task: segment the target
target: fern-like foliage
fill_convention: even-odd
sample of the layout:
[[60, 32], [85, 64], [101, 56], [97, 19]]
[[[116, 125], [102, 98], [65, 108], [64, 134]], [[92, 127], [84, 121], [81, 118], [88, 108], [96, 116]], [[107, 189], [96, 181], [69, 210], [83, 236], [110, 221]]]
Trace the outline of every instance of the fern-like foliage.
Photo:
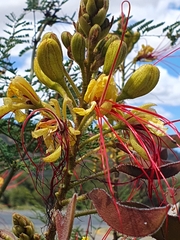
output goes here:
[[166, 32], [167, 30], [166, 36], [170, 39], [172, 47], [174, 45], [175, 45], [180, 37], [180, 21], [178, 21], [174, 23], [170, 25], [169, 25], [163, 29], [163, 32]]
[[13, 73], [11, 74], [16, 74], [16, 67], [14, 67], [14, 63], [11, 58], [11, 53], [12, 49], [18, 45], [24, 44], [29, 42], [29, 35], [27, 32], [31, 30], [29, 22], [24, 20], [24, 15], [26, 14], [22, 14], [18, 17], [13, 13], [8, 14], [10, 15], [6, 15], [7, 20], [10, 22], [6, 23], [7, 29], [3, 31], [7, 34], [4, 35], [6, 36], [0, 37], [0, 64], [1, 68], [4, 72], [7, 71]]

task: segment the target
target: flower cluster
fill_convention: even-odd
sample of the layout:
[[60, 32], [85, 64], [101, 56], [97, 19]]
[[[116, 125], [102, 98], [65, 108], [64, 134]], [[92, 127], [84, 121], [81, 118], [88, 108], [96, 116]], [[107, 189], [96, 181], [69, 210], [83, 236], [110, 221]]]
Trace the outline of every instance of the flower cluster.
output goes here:
[[[75, 214], [76, 201], [82, 201], [87, 200], [92, 201], [97, 212], [111, 227], [120, 233], [136, 237], [142, 237], [154, 233], [161, 227], [169, 207], [165, 195], [165, 188], [172, 189], [171, 184], [167, 180], [170, 176], [174, 176], [180, 169], [179, 163], [173, 166], [161, 156], [164, 148], [171, 148], [172, 142], [177, 148], [180, 135], [178, 131], [170, 121], [157, 113], [153, 103], [146, 103], [138, 107], [131, 106], [126, 104], [126, 99], [134, 99], [147, 94], [153, 90], [159, 82], [160, 74], [159, 68], [152, 64], [145, 64], [139, 67], [125, 79], [125, 74], [127, 66], [125, 60], [140, 37], [140, 33], [130, 33], [127, 27], [129, 16], [121, 18], [122, 30], [121, 38], [117, 35], [109, 33], [112, 23], [106, 16], [109, 4], [109, 0], [81, 0], [78, 21], [74, 23], [75, 31], [73, 35], [66, 31], [62, 33], [61, 40], [67, 50], [67, 55], [77, 68], [81, 77], [78, 84], [73, 79], [68, 68], [63, 63], [64, 58], [61, 43], [56, 34], [49, 32], [43, 36], [38, 46], [34, 60], [34, 71], [39, 82], [45, 86], [54, 96], [45, 100], [41, 99], [28, 81], [18, 75], [12, 79], [4, 99], [4, 105], [0, 107], [0, 118], [11, 112], [15, 115], [15, 120], [23, 123], [21, 132], [23, 149], [30, 160], [30, 165], [23, 159], [26, 166], [35, 183], [40, 182], [38, 190], [46, 203], [50, 220], [46, 234], [46, 239], [54, 239], [57, 230], [59, 240], [66, 236], [70, 236]], [[167, 207], [148, 210], [139, 205], [132, 202], [135, 190], [139, 190], [140, 186], [146, 189], [151, 202], [154, 197], [160, 206], [165, 205]], [[28, 144], [25, 137], [27, 123], [35, 116], [39, 116], [34, 120], [34, 127], [31, 131], [32, 141], [37, 143], [36, 152], [32, 158], [28, 152]], [[144, 45], [132, 61], [132, 65], [143, 58], [153, 61], [153, 48]], [[81, 186], [88, 181], [103, 183], [108, 193], [101, 189], [95, 189], [89, 192]], [[131, 188], [133, 182], [135, 187], [124, 200], [117, 195], [121, 185]], [[30, 222], [25, 219], [24, 230], [20, 231], [15, 227], [15, 235], [19, 237], [24, 231], [27, 236], [27, 225], [32, 231], [34, 237], [34, 229]], [[147, 218], [148, 224], [153, 226], [141, 232], [142, 219], [140, 219], [140, 212]], [[132, 207], [135, 216], [140, 220], [140, 227], [134, 230], [133, 225], [136, 221], [130, 211]], [[115, 74], [119, 70], [124, 80], [121, 84], [117, 83]], [[153, 214], [160, 216], [155, 225], [151, 224]], [[65, 216], [60, 212], [63, 206], [69, 204]], [[175, 137], [168, 136], [168, 127], [176, 133]], [[77, 191], [79, 196], [75, 194], [72, 200], [65, 198]], [[42, 173], [45, 168], [50, 176], [46, 177]], [[49, 189], [49, 196], [44, 190], [44, 186]], [[122, 180], [121, 173], [125, 173], [126, 177]], [[173, 172], [169, 175], [168, 170], [173, 168]], [[98, 166], [93, 165], [94, 157]], [[171, 195], [174, 199], [174, 193], [171, 189]], [[128, 201], [121, 204], [120, 200]], [[86, 235], [83, 240], [90, 238]], [[132, 225], [128, 222], [131, 218]], [[4, 181], [0, 179], [0, 185]], [[106, 206], [109, 212], [106, 214]], [[156, 187], [157, 181], [159, 189]], [[128, 217], [123, 218], [123, 214]], [[61, 226], [64, 232], [61, 232]]]

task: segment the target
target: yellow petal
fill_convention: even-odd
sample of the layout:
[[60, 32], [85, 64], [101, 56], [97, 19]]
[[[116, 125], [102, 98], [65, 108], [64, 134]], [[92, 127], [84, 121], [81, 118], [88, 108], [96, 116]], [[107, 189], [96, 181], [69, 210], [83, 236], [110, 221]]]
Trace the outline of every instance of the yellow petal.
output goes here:
[[43, 158], [43, 161], [46, 162], [54, 162], [58, 160], [59, 157], [60, 159], [61, 153], [61, 146], [59, 146], [54, 152], [46, 157]]
[[91, 101], [91, 105], [90, 108], [86, 109], [80, 108], [73, 108], [73, 111], [78, 114], [78, 115], [83, 116], [90, 114], [94, 109], [96, 105], [96, 103], [94, 100], [92, 103]]
[[84, 100], [88, 103], [92, 101], [93, 100], [92, 97], [93, 99], [92, 94], [94, 91], [95, 93], [94, 89], [97, 83], [98, 82], [94, 79], [92, 79], [89, 84], [86, 92], [84, 96]]
[[75, 130], [73, 127], [69, 127], [69, 129], [71, 133], [71, 134], [76, 135], [80, 135], [81, 132], [79, 130]]
[[32, 136], [33, 138], [37, 138], [43, 136], [48, 133], [48, 128], [44, 128], [42, 129], [38, 129], [34, 131], [32, 131]]
[[15, 113], [15, 118], [18, 122], [22, 122], [26, 119], [27, 115], [20, 110], [16, 110]]
[[8, 113], [12, 110], [10, 107], [11, 106], [5, 105], [1, 106], [0, 107], [0, 117], [2, 117]]
[[16, 96], [18, 98], [23, 98], [24, 96], [28, 98], [32, 103], [33, 105], [38, 106], [40, 105], [41, 101], [40, 99], [32, 87], [29, 83], [29, 82], [25, 80], [25, 79], [20, 76], [16, 76], [12, 81], [9, 86], [7, 92], [7, 96], [10, 97]]

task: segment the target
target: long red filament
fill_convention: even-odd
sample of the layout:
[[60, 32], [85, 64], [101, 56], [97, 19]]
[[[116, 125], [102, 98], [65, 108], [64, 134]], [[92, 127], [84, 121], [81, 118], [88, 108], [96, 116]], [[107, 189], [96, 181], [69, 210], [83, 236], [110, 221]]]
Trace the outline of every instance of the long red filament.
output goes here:
[[[130, 1], [123, 1], [121, 5], [121, 12], [122, 24], [123, 22], [122, 27], [122, 32], [121, 41], [117, 52], [111, 68], [110, 71], [107, 82], [106, 84], [100, 100], [99, 102], [99, 106], [101, 106], [105, 99], [107, 91], [111, 77], [112, 76], [115, 69], [115, 66], [121, 49], [122, 43], [123, 40], [125, 35], [128, 23], [128, 22], [130, 15], [131, 6], [129, 2]], [[123, 11], [124, 5], [126, 2], [128, 5], [128, 10], [127, 17], [125, 23], [124, 22], [124, 15]]]

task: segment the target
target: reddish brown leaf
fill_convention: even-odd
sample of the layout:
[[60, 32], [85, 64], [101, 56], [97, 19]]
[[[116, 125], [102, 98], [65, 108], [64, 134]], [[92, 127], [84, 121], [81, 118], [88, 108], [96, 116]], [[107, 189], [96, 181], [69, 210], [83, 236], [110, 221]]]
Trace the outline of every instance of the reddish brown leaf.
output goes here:
[[57, 232], [58, 240], [69, 240], [70, 238], [72, 228], [74, 219], [75, 209], [77, 198], [77, 194], [74, 194], [70, 203], [68, 204], [66, 214], [64, 215], [58, 210], [57, 209], [54, 216], [55, 220], [56, 228]]
[[[117, 167], [117, 170], [121, 172], [125, 173], [134, 177], [136, 177], [146, 179], [150, 178], [153, 179], [162, 179], [162, 175], [165, 177], [166, 178], [172, 177], [173, 176], [180, 172], [180, 162], [175, 162], [171, 163], [168, 163], [159, 167], [160, 172], [153, 169], [139, 168], [139, 167], [128, 164], [122, 164]], [[161, 176], [160, 171], [162, 174]]]
[[168, 215], [168, 216], [165, 222], [164, 220], [163, 226], [152, 236], [157, 240], [176, 240], [180, 238], [180, 221], [179, 217], [171, 216]]
[[161, 150], [160, 154], [160, 158], [164, 160], [167, 160], [168, 156], [168, 153], [166, 148], [162, 150]]
[[169, 209], [169, 206], [165, 207], [153, 208], [148, 209], [144, 208], [137, 208], [128, 206], [115, 202], [104, 190], [100, 189], [95, 189], [88, 194], [88, 196], [92, 201], [98, 213], [107, 224], [117, 231], [128, 236], [137, 237], [142, 237], [150, 235], [156, 232], [160, 228], [163, 223]]

